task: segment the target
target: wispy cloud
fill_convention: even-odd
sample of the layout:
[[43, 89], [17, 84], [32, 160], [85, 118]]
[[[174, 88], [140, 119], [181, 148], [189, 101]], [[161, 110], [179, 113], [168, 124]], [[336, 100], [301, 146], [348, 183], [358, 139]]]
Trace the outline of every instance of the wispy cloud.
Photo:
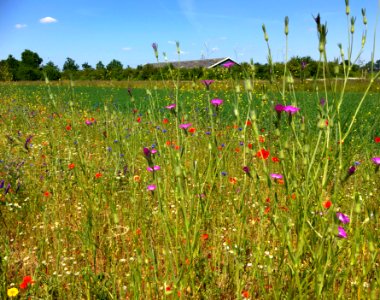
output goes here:
[[177, 43], [175, 41], [169, 40], [168, 43], [169, 44], [175, 45]]
[[54, 18], [48, 16], [48, 17], [41, 18], [39, 21], [41, 23], [46, 24], [50, 23], [54, 23], [58, 22], [58, 20]]
[[15, 27], [17, 29], [22, 29], [28, 26], [27, 25], [27, 24], [16, 24]]
[[130, 47], [123, 47], [122, 50], [125, 51], [130, 51], [133, 49]]

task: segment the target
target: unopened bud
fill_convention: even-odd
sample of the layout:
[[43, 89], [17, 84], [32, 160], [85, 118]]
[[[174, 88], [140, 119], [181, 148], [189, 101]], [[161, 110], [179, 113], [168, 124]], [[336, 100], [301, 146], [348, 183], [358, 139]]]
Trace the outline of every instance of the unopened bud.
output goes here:
[[345, 0], [346, 6], [346, 15], [349, 15], [350, 13], [350, 11], [349, 0]]
[[361, 44], [363, 48], [366, 42], [366, 33], [364, 32], [362, 36], [362, 39]]
[[289, 19], [287, 15], [285, 18], [285, 30], [284, 31], [285, 35], [288, 35], [289, 31], [289, 25], [288, 27], [289, 23]]
[[361, 13], [362, 11], [363, 23], [364, 25], [368, 25], [367, 24], [366, 9], [364, 8], [362, 8]]
[[351, 33], [352, 34], [353, 34], [355, 30], [355, 25], [354, 27], [356, 19], [357, 18], [353, 17], [351, 19], [351, 31], [350, 29]]
[[265, 25], [263, 23], [262, 28], [264, 34], [264, 38], [267, 43], [269, 39], [269, 38], [267, 34]]
[[177, 54], [180, 54], [180, 45], [179, 41], [176, 41], [176, 44]]

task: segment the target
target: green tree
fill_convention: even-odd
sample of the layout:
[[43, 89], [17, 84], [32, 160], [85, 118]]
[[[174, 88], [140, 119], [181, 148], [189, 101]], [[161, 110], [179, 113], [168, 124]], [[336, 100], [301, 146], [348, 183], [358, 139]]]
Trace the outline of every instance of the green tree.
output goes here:
[[94, 79], [99, 80], [105, 80], [106, 78], [106, 73], [107, 71], [102, 61], [99, 61], [96, 65], [95, 72], [94, 70], [93, 76], [94, 74]]
[[49, 61], [43, 68], [43, 72], [46, 77], [50, 80], [57, 80], [61, 78], [61, 73], [58, 67], [51, 61]]
[[38, 54], [32, 51], [26, 49], [21, 55], [21, 61], [18, 68], [17, 73], [17, 75], [18, 79], [23, 80], [37, 80], [41, 79], [42, 75], [41, 69], [40, 67], [43, 60], [44, 59], [40, 58]]
[[75, 60], [69, 57], [67, 57], [65, 62], [63, 66], [63, 76], [66, 78], [71, 79], [75, 79], [77, 78], [77, 74], [79, 69], [79, 65], [77, 64], [76, 64]]
[[121, 80], [123, 75], [123, 66], [121, 62], [117, 60], [113, 59], [107, 66], [107, 77], [108, 79], [112, 79]]

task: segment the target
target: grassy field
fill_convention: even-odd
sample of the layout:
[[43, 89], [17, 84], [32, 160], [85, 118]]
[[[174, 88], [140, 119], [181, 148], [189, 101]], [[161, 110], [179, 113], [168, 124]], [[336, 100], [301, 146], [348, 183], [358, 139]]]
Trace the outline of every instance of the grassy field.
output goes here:
[[[287, 90], [284, 96], [260, 83], [238, 87], [232, 82], [213, 82], [208, 90], [201, 84], [180, 83], [176, 86], [152, 83], [132, 86], [77, 85], [2, 85], [0, 92], [1, 157], [0, 162], [1, 211], [0, 298], [15, 296], [20, 299], [339, 299], [376, 299], [380, 298], [379, 249], [379, 165], [373, 158], [380, 156], [380, 94], [372, 88], [362, 103], [363, 89], [360, 85], [341, 96], [335, 89], [321, 94], [307, 89]], [[288, 112], [275, 106], [280, 104], [296, 109]], [[219, 106], [213, 99], [224, 100]]]

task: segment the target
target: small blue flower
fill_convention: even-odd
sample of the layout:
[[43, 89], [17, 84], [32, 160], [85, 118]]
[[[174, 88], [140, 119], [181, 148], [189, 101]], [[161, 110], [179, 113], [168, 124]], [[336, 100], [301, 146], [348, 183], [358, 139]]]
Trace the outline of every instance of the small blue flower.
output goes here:
[[226, 176], [227, 174], [227, 172], [223, 171], [221, 173], [222, 176]]

